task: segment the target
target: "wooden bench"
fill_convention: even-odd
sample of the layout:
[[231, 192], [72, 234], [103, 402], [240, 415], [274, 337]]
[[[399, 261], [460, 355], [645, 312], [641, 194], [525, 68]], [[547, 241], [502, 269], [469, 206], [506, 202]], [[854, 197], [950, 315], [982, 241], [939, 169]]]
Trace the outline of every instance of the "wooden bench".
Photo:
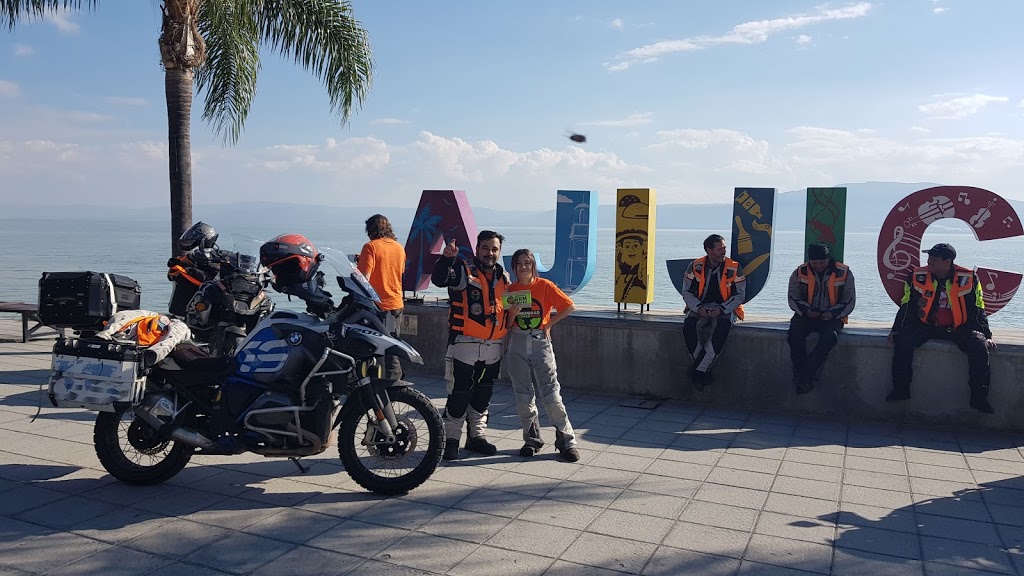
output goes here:
[[[51, 330], [41, 323], [38, 314], [38, 306], [34, 304], [19, 302], [0, 302], [0, 312], [13, 313], [21, 315], [22, 332], [22, 342], [25, 343], [38, 331], [44, 329]], [[56, 334], [63, 335], [63, 330], [55, 331]], [[30, 327], [30, 321], [35, 323]]]

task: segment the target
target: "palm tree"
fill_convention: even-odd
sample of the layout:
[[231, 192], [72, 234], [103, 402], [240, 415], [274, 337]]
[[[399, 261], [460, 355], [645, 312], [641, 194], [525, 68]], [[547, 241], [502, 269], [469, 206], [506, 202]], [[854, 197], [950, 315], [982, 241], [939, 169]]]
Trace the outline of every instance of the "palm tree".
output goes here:
[[[315, 75], [327, 89], [332, 110], [346, 124], [353, 109], [361, 106], [371, 85], [373, 65], [368, 33], [355, 18], [349, 0], [164, 0], [161, 8], [163, 15], [159, 46], [162, 64], [165, 71], [165, 94], [167, 103], [172, 255], [178, 252], [175, 241], [192, 223], [192, 185], [190, 139], [190, 126], [193, 86], [205, 94], [203, 117], [228, 146], [239, 140], [255, 92], [260, 63], [259, 48], [265, 46], [293, 59]], [[48, 11], [94, 9], [100, 0], [0, 0], [0, 25], [13, 29], [18, 22], [41, 19]]]

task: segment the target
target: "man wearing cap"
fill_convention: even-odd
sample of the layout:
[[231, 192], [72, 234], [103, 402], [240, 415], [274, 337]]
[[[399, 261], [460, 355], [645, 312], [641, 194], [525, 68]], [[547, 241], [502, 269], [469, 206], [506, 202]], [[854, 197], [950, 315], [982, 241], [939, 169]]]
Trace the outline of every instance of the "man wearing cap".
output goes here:
[[970, 406], [982, 413], [990, 414], [994, 411], [987, 398], [991, 379], [989, 352], [996, 347], [986, 315], [980, 281], [972, 270], [955, 265], [956, 250], [948, 243], [940, 243], [923, 252], [928, 253], [927, 266], [916, 268], [906, 281], [901, 305], [888, 338], [889, 343], [894, 349], [892, 364], [893, 389], [885, 401], [896, 402], [909, 399], [914, 350], [929, 339], [938, 338], [951, 340], [967, 355], [969, 370]]
[[[808, 262], [801, 265], [791, 274], [788, 290], [788, 302], [795, 313], [791, 320], [788, 335], [793, 371], [793, 381], [798, 395], [810, 392], [830, 351], [836, 344], [842, 330], [855, 306], [856, 297], [854, 278], [848, 267], [832, 258], [830, 246], [823, 243], [813, 243], [808, 246]], [[817, 344], [809, 356], [806, 349], [806, 339], [813, 331], [818, 334]]]
[[[703, 244], [707, 256], [694, 260], [686, 270], [683, 281], [682, 297], [685, 303], [683, 330], [684, 340], [692, 360], [690, 375], [692, 381], [698, 390], [702, 390], [714, 380], [711, 371], [712, 364], [722, 352], [733, 322], [744, 319], [744, 311], [742, 305], [745, 300], [746, 281], [738, 262], [726, 257], [726, 245], [724, 236], [713, 234], [706, 238]], [[705, 342], [701, 342], [700, 336], [704, 327], [710, 327], [711, 335]]]

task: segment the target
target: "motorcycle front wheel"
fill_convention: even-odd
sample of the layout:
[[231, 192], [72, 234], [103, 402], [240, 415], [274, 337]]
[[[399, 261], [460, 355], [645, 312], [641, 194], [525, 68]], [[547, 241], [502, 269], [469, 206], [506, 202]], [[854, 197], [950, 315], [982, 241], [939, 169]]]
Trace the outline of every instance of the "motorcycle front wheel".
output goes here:
[[354, 481], [367, 490], [382, 495], [393, 495], [406, 493], [426, 481], [438, 466], [443, 452], [444, 425], [440, 415], [427, 396], [413, 388], [401, 387], [387, 390], [391, 406], [398, 422], [394, 442], [387, 442], [378, 429], [373, 411], [365, 409], [357, 402], [343, 414], [339, 432], [339, 455], [346, 471]]
[[151, 426], [126, 409], [115, 413], [99, 412], [94, 428], [94, 446], [101, 465], [115, 478], [130, 484], [146, 485], [161, 483], [173, 477], [187, 465], [194, 451], [193, 447], [180, 443], [162, 439]]

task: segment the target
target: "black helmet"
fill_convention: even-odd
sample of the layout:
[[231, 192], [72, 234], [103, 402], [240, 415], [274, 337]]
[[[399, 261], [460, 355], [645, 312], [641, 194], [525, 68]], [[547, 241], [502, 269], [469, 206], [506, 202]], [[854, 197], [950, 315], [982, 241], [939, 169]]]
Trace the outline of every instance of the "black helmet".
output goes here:
[[186, 252], [198, 247], [202, 249], [210, 249], [215, 247], [218, 236], [217, 232], [212, 226], [200, 221], [195, 224], [183, 233], [178, 239], [177, 244], [179, 249]]

